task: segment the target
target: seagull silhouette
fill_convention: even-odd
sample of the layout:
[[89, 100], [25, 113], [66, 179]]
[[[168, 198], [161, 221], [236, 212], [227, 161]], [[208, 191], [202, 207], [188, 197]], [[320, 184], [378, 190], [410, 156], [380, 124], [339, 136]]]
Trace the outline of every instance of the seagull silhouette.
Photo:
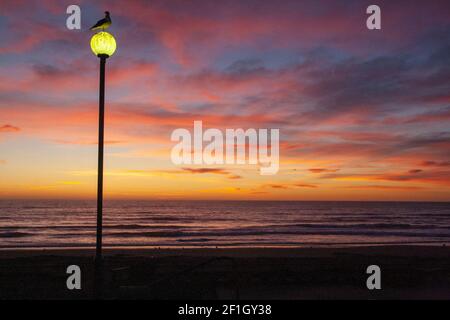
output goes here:
[[110, 13], [107, 11], [105, 11], [105, 18], [98, 21], [94, 26], [89, 29], [92, 30], [96, 30], [100, 29], [104, 30], [108, 28], [112, 23], [112, 21], [110, 17]]

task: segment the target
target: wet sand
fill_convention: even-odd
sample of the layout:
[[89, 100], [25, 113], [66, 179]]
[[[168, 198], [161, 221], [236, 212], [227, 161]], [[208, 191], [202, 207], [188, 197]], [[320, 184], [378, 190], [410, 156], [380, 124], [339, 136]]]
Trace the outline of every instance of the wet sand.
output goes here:
[[[104, 254], [104, 275], [103, 298], [108, 299], [306, 299], [450, 299], [450, 247], [440, 246], [375, 246], [371, 247], [330, 248], [293, 248], [159, 249], [105, 249]], [[61, 249], [35, 250], [0, 250], [0, 299], [93, 299], [94, 251], [86, 249]], [[382, 290], [368, 290], [366, 286], [366, 267], [373, 264], [381, 267]], [[68, 290], [66, 286], [66, 268], [72, 264], [80, 266], [82, 274], [81, 280], [82, 290]]]

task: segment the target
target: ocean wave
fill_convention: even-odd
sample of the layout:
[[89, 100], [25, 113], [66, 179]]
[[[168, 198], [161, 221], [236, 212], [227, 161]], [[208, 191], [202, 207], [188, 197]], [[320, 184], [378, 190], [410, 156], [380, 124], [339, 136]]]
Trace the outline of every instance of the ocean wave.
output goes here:
[[296, 235], [301, 236], [310, 235], [314, 236], [325, 235], [348, 235], [355, 236], [355, 235], [371, 237], [387, 236], [388, 237], [396, 236], [407, 237], [431, 237], [450, 238], [450, 234], [447, 232], [438, 232], [434, 233], [424, 232], [415, 232], [375, 230], [359, 230], [341, 229], [311, 230], [254, 230], [238, 229], [240, 230], [217, 231], [213, 232], [209, 231], [203, 232], [175, 232], [122, 232], [104, 233], [104, 237], [129, 238], [169, 238], [210, 237], [226, 237], [261, 236], [276, 235], [280, 236], [285, 235]]
[[[144, 245], [159, 243], [185, 245], [212, 245], [217, 242], [223, 245], [242, 243], [258, 244], [300, 243], [314, 242], [318, 245], [329, 242], [337, 243], [343, 240], [368, 242], [389, 241], [447, 241], [450, 237], [450, 204], [410, 203], [401, 203], [289, 202], [154, 202], [140, 202], [138, 207], [134, 202], [109, 203], [104, 210], [104, 229], [105, 244], [122, 244], [139, 243]], [[34, 245], [38, 247], [52, 244], [73, 246], [95, 243], [96, 224], [94, 207], [64, 201], [44, 202], [18, 202], [14, 206], [12, 201], [7, 203], [7, 207], [0, 207], [0, 245]]]
[[20, 232], [3, 232], [5, 233], [0, 233], [0, 238], [18, 238], [30, 236], [34, 235], [32, 233]]

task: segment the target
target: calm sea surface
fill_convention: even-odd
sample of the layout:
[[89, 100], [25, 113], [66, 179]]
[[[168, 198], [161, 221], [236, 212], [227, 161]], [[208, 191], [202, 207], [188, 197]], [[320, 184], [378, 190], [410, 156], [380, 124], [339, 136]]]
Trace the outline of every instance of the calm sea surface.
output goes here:
[[[435, 244], [450, 243], [450, 203], [354, 202], [309, 202], [197, 201], [106, 201], [104, 212], [104, 246], [159, 246], [163, 247], [224, 246], [314, 246], [333, 245], [337, 246], [371, 244], [430, 243]], [[95, 230], [96, 216], [95, 201], [10, 201], [0, 200], [0, 248], [35, 247], [92, 247], [95, 243]]]

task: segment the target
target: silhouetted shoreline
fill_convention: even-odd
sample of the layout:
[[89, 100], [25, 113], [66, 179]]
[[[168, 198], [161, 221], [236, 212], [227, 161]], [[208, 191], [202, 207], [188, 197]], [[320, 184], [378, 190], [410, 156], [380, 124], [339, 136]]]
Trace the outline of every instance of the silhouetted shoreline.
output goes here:
[[[328, 248], [283, 248], [155, 249], [105, 249], [105, 299], [121, 298], [164, 299], [450, 299], [450, 246], [375, 246], [371, 247]], [[61, 249], [47, 250], [0, 250], [0, 299], [92, 299], [93, 267], [94, 250], [72, 249]], [[373, 264], [380, 265], [382, 272], [382, 290], [367, 290], [366, 285], [366, 267]], [[66, 290], [66, 268], [71, 264], [79, 265], [82, 271], [82, 290]]]

